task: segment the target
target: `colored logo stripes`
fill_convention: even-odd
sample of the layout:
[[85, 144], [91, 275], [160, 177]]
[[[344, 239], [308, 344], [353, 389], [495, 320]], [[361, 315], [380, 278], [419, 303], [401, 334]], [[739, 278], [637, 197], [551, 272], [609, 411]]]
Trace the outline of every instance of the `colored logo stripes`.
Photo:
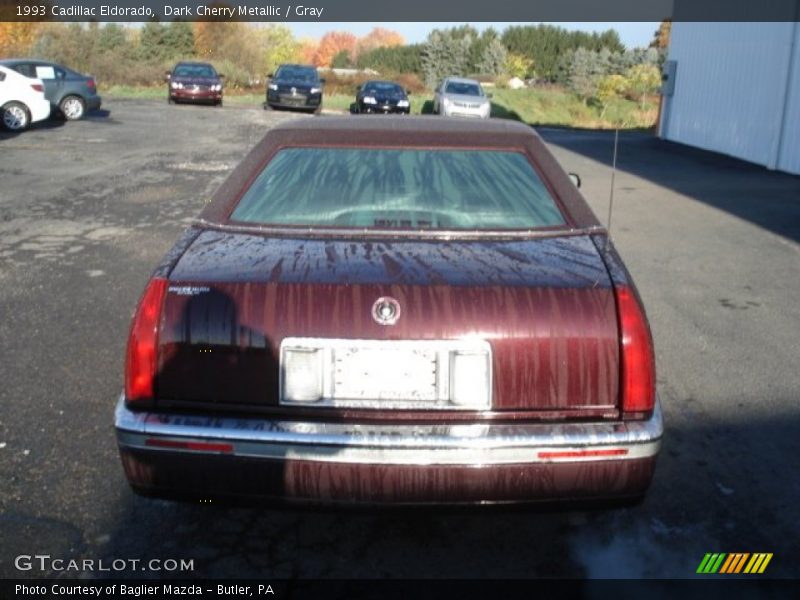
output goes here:
[[774, 553], [706, 553], [695, 573], [702, 574], [763, 574]]

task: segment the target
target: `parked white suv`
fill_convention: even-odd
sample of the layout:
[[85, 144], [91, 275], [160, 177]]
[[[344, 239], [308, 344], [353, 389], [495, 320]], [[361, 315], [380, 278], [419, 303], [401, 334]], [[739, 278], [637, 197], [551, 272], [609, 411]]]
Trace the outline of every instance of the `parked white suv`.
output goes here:
[[490, 117], [491, 109], [490, 95], [486, 94], [478, 81], [461, 78], [451, 77], [443, 80], [435, 91], [433, 106], [433, 113], [448, 117], [453, 116], [470, 117], [486, 119]]
[[7, 130], [19, 132], [25, 129], [32, 123], [49, 118], [51, 107], [50, 102], [45, 98], [43, 82], [39, 79], [29, 78], [18, 73], [6, 67], [0, 66], [0, 119]]

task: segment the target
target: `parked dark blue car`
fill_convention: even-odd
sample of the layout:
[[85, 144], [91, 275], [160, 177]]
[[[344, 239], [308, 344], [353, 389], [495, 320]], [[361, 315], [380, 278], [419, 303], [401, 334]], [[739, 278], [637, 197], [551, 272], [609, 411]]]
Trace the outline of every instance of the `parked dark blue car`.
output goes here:
[[99, 109], [101, 105], [101, 97], [97, 94], [96, 83], [93, 77], [81, 74], [56, 63], [33, 59], [6, 59], [0, 61], [0, 65], [10, 68], [28, 77], [40, 79], [44, 85], [45, 96], [50, 102], [53, 108], [52, 114], [60, 113], [68, 120], [77, 120], [83, 118], [87, 111]]

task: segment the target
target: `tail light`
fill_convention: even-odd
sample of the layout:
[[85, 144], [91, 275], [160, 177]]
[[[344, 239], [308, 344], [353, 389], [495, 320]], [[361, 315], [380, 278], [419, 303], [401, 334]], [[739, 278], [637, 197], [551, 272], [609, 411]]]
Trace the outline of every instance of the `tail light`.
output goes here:
[[87, 86], [91, 89], [95, 89], [96, 87], [95, 79], [91, 78], [87, 81]]
[[167, 280], [162, 278], [152, 278], [148, 284], [139, 303], [132, 321], [127, 346], [125, 376], [125, 395], [128, 403], [136, 403], [153, 399], [155, 392], [155, 379], [157, 371], [158, 345], [158, 327], [163, 303], [167, 288]]
[[41, 84], [31, 84], [32, 89], [33, 89], [38, 92], [43, 92], [44, 90], [44, 86]]
[[623, 418], [645, 418], [651, 414], [655, 403], [655, 364], [653, 344], [649, 327], [643, 310], [634, 290], [627, 286], [620, 286], [615, 289], [620, 330], [621, 349], [620, 382]]

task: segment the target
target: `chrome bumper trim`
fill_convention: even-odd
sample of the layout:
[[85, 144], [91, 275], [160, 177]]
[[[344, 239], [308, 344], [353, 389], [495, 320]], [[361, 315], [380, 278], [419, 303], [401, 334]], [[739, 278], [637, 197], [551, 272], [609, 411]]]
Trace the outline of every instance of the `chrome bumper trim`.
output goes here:
[[[266, 459], [368, 464], [417, 465], [473, 465], [584, 462], [639, 459], [655, 456], [659, 451], [663, 429], [662, 411], [658, 399], [652, 417], [647, 421], [570, 423], [404, 425], [358, 424], [278, 420], [130, 411], [120, 396], [115, 415], [117, 438], [121, 448], [185, 454], [223, 454]], [[152, 446], [153, 439], [165, 442], [225, 443], [231, 451]]]

